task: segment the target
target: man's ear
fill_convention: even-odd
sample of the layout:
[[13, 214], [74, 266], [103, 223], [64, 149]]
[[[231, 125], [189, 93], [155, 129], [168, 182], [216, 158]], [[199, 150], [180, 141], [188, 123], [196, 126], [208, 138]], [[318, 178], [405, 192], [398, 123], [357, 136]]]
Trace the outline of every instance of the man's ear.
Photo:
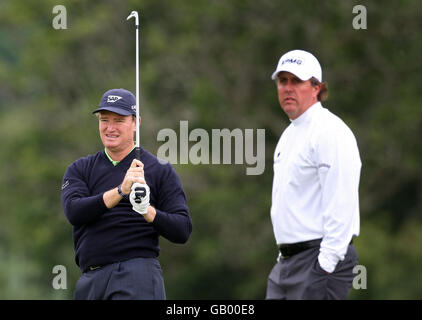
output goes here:
[[322, 84], [320, 83], [317, 84], [312, 86], [317, 90], [313, 91], [316, 92], [315, 97], [318, 101], [318, 96], [322, 88]]
[[[132, 116], [132, 118], [134, 122], [135, 124], [136, 122], [136, 116]], [[139, 115], [139, 127], [141, 124], [141, 118]]]

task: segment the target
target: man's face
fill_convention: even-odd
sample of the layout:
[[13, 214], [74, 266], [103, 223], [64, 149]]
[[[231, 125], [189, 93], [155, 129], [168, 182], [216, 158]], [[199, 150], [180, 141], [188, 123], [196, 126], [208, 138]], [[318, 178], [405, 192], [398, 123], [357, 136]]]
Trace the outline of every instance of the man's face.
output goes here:
[[279, 102], [284, 112], [288, 115], [289, 119], [293, 120], [297, 118], [307, 110], [311, 106], [318, 101], [317, 96], [321, 86], [312, 86], [310, 80], [304, 81], [301, 80], [293, 74], [288, 72], [279, 72], [276, 82]]
[[111, 112], [107, 111], [101, 111], [99, 117], [99, 127], [100, 135], [102, 142], [107, 149], [115, 152], [122, 151], [134, 145], [134, 133], [136, 130], [136, 121], [134, 117], [130, 115], [128, 116], [123, 116], [116, 113]]

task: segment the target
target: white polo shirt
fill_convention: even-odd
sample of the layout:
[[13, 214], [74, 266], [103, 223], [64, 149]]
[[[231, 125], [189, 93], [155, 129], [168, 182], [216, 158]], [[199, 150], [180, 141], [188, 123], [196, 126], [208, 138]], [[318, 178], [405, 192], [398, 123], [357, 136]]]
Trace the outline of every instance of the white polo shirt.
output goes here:
[[272, 196], [271, 217], [276, 241], [278, 245], [305, 241], [322, 238], [320, 253], [318, 259], [322, 268], [328, 272], [333, 272], [338, 262], [344, 259], [350, 241], [353, 235], [359, 235], [359, 199], [358, 192], [361, 164], [357, 142], [352, 132], [341, 119], [317, 102], [287, 127], [280, 138], [274, 153], [274, 174]]

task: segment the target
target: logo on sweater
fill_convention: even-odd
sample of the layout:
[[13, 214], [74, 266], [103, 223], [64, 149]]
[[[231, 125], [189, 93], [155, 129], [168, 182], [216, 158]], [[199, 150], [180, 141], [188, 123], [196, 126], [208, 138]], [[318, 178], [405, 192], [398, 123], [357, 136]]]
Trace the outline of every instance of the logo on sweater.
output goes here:
[[70, 180], [66, 180], [63, 184], [61, 189], [63, 190], [70, 184], [69, 181]]
[[107, 99], [107, 103], [113, 103], [123, 98], [121, 96], [113, 95], [108, 95]]

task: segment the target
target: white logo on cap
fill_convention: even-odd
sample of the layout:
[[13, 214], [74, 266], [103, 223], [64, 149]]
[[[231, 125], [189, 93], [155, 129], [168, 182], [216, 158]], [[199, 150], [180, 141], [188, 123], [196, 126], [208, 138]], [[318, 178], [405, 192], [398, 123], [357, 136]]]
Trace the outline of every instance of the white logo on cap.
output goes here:
[[113, 95], [108, 95], [107, 102], [108, 104], [109, 102], [113, 103], [123, 98], [121, 96]]
[[136, 105], [132, 105], [131, 108], [132, 110], [136, 110]]

